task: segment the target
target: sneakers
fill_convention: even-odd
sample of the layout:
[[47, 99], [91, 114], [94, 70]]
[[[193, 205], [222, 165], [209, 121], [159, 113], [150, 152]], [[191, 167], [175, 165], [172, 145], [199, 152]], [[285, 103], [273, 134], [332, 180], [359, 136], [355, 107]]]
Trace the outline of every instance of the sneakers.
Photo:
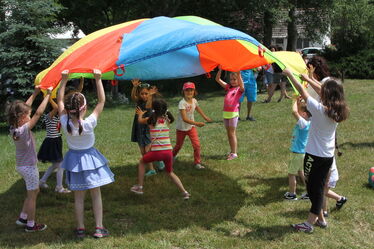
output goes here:
[[328, 225], [327, 222], [320, 221], [319, 219], [318, 219], [315, 224], [315, 226], [317, 226], [321, 228], [327, 228]]
[[342, 208], [345, 203], [347, 202], [347, 198], [343, 196], [342, 196], [340, 200], [336, 202], [336, 207], [338, 210]]
[[200, 164], [196, 164], [193, 166], [197, 169], [204, 169], [205, 167]]
[[230, 153], [227, 158], [227, 160], [232, 160], [238, 157], [239, 156], [235, 153]]
[[256, 121], [256, 119], [251, 116], [249, 116], [245, 119], [251, 121]]
[[165, 169], [165, 165], [163, 161], [158, 161], [157, 164], [157, 168], [159, 171], [163, 171]]
[[109, 235], [109, 234], [108, 230], [104, 228], [96, 227], [95, 233], [93, 235], [94, 238], [101, 238], [108, 237]]
[[146, 175], [144, 176], [148, 177], [154, 175], [156, 175], [158, 173], [154, 170], [150, 170], [144, 174]]
[[312, 233], [314, 229], [313, 226], [309, 225], [305, 222], [298, 224], [293, 224], [291, 225], [295, 230], [299, 232]]
[[74, 230], [74, 232], [78, 239], [79, 238], [84, 238], [86, 234], [85, 231], [85, 229], [83, 228], [78, 228]]
[[45, 183], [47, 182], [39, 181], [39, 187], [45, 189], [49, 188], [49, 186]]
[[42, 231], [46, 229], [47, 227], [47, 225], [43, 224], [39, 224], [35, 223], [33, 227], [30, 227], [26, 225], [25, 230], [25, 232], [31, 232]]
[[190, 195], [187, 191], [183, 193], [183, 198], [184, 200], [188, 200], [189, 199], [191, 195]]
[[287, 192], [284, 194], [284, 198], [287, 200], [298, 200], [296, 194], [293, 194], [289, 192]]
[[329, 215], [327, 211], [323, 211], [323, 215], [324, 217], [328, 217]]
[[131, 191], [137, 194], [142, 195], [144, 193], [143, 190], [143, 186], [135, 185], [129, 189], [131, 190]]
[[55, 190], [55, 192], [64, 194], [71, 193], [71, 191], [63, 187], [59, 188], [61, 187], [56, 187]]
[[303, 193], [300, 198], [302, 200], [309, 200], [309, 198], [308, 193]]
[[20, 218], [16, 221], [16, 225], [24, 227], [27, 225], [27, 219], [24, 219]]

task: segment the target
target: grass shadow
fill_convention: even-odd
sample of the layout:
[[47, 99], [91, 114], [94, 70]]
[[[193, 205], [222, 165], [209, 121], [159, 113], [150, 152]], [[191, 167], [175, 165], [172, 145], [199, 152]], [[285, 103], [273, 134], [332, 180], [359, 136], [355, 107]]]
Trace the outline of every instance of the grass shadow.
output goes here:
[[[129, 189], [136, 181], [136, 165], [113, 166], [112, 170], [116, 176], [116, 182], [106, 186], [102, 187], [102, 194], [104, 210], [104, 224], [110, 231], [113, 237], [119, 237], [128, 234], [141, 234], [150, 233], [160, 230], [168, 230], [173, 231], [192, 226], [198, 226], [206, 228], [210, 228], [215, 224], [234, 219], [238, 211], [244, 204], [245, 194], [236, 181], [222, 174], [209, 169], [201, 170], [194, 169], [190, 164], [179, 162], [176, 167], [175, 172], [183, 182], [185, 187], [193, 196], [190, 200], [184, 201], [179, 191], [166, 174], [161, 172], [154, 176], [145, 179], [144, 195], [140, 196], [133, 194]], [[37, 206], [37, 221], [48, 224], [48, 230], [31, 235], [13, 225], [18, 214], [25, 194], [23, 180], [19, 178], [7, 191], [0, 195], [3, 221], [1, 226], [0, 246], [23, 247], [36, 245], [40, 243], [53, 244], [64, 243], [75, 240], [72, 231], [75, 227], [74, 210], [74, 199], [73, 194], [62, 195], [56, 193], [52, 190], [41, 192], [38, 198]], [[88, 231], [93, 232], [94, 222], [89, 194], [87, 193], [85, 208], [85, 224]], [[50, 186], [54, 186], [55, 180], [54, 176], [47, 181]]]
[[284, 201], [283, 194], [284, 196], [284, 187], [288, 187], [288, 182], [287, 177], [277, 177], [271, 178], [252, 175], [247, 175], [241, 178], [249, 181], [247, 182], [249, 189], [253, 189], [257, 188], [261, 189], [261, 192], [253, 193], [251, 202], [255, 203], [257, 205], [265, 205], [276, 202], [280, 202]]
[[223, 233], [229, 237], [236, 237], [247, 240], [258, 240], [267, 241], [276, 240], [280, 240], [288, 234], [293, 232], [291, 226], [287, 225], [274, 225], [264, 226], [256, 224], [252, 224], [252, 225], [241, 222], [239, 222], [240, 228], [234, 229], [236, 230], [231, 230], [223, 228], [219, 228], [216, 230]]
[[346, 142], [344, 143], [339, 145], [340, 148], [347, 148], [345, 147], [352, 148], [361, 148], [370, 147], [374, 147], [374, 142], [364, 142], [358, 143]]

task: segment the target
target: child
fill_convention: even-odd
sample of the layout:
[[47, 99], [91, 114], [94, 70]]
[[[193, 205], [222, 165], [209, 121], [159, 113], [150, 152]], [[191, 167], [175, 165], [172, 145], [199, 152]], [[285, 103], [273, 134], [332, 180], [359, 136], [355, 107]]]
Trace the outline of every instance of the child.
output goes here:
[[219, 66], [219, 70], [216, 76], [216, 81], [225, 89], [226, 93], [224, 101], [223, 115], [225, 128], [226, 128], [229, 142], [231, 151], [227, 156], [227, 160], [232, 160], [238, 157], [237, 152], [237, 144], [236, 129], [238, 121], [239, 113], [239, 101], [244, 91], [244, 87], [242, 79], [240, 73], [234, 72], [230, 73], [230, 84], [228, 84], [221, 79], [222, 70]]
[[98, 102], [91, 115], [84, 119], [87, 109], [86, 100], [83, 94], [76, 92], [71, 93], [64, 98], [66, 85], [68, 78], [69, 70], [63, 70], [62, 75], [61, 86], [59, 91], [57, 100], [58, 104], [58, 109], [62, 127], [65, 133], [69, 150], [65, 155], [62, 166], [66, 171], [66, 181], [70, 189], [74, 191], [75, 203], [75, 213], [77, 221], [77, 228], [75, 232], [78, 238], [82, 238], [85, 236], [84, 215], [84, 202], [86, 190], [90, 190], [91, 197], [96, 226], [95, 233], [92, 235], [96, 238], [100, 238], [109, 236], [108, 230], [104, 228], [102, 221], [103, 212], [100, 186], [114, 182], [114, 174], [110, 171], [107, 160], [94, 146], [95, 139], [94, 130], [97, 124], [97, 120], [104, 107], [105, 101], [105, 95], [101, 79], [101, 74], [100, 70], [94, 69], [93, 73], [95, 78], [98, 98]]
[[[139, 108], [144, 112], [145, 117], [149, 116], [152, 110], [146, 106], [149, 99], [150, 95], [151, 86], [146, 83], [142, 83], [137, 79], [133, 79], [132, 82], [133, 86], [131, 94], [131, 97], [134, 102], [136, 102], [136, 109]], [[138, 121], [138, 115], [135, 113], [132, 129], [131, 140], [133, 142], [137, 142], [142, 156], [150, 150], [151, 142], [150, 137], [149, 128], [147, 124], [140, 124]], [[156, 171], [152, 163], [147, 166], [149, 166], [149, 171], [144, 175], [147, 176], [155, 175]], [[163, 169], [162, 164], [158, 169]]]
[[52, 164], [47, 170], [39, 182], [40, 188], [48, 188], [46, 182], [48, 178], [52, 173], [56, 168], [57, 170], [56, 176], [57, 184], [54, 190], [59, 193], [70, 193], [71, 191], [64, 188], [62, 182], [64, 169], [60, 167], [63, 159], [62, 152], [62, 140], [60, 131], [60, 127], [59, 118], [57, 114], [58, 110], [58, 106], [51, 97], [49, 101], [52, 107], [52, 111], [45, 115], [44, 120], [46, 127], [46, 137], [43, 142], [39, 150], [38, 155], [38, 160], [44, 162], [51, 162]]
[[176, 157], [184, 142], [185, 136], [189, 136], [194, 152], [194, 163], [196, 169], [202, 169], [205, 167], [201, 165], [200, 150], [200, 143], [198, 135], [197, 130], [194, 126], [202, 127], [206, 124], [203, 122], [196, 122], [194, 119], [194, 113], [195, 109], [207, 122], [211, 122], [210, 118], [206, 116], [202, 109], [200, 108], [196, 99], [194, 98], [197, 94], [194, 82], [186, 82], [183, 86], [183, 92], [182, 90], [183, 99], [180, 101], [178, 106], [179, 110], [176, 127], [176, 135], [177, 139], [176, 144], [173, 150], [173, 157]]
[[143, 124], [147, 123], [149, 125], [151, 138], [151, 146], [150, 151], [146, 152], [144, 156], [140, 160], [138, 167], [138, 183], [129, 189], [136, 194], [143, 194], [143, 189], [145, 166], [146, 163], [150, 163], [156, 161], [164, 161], [166, 171], [171, 179], [176, 185], [182, 193], [185, 200], [189, 199], [190, 195], [184, 188], [182, 183], [177, 175], [173, 171], [173, 159], [172, 148], [169, 135], [169, 126], [174, 120], [172, 114], [168, 111], [166, 102], [159, 98], [153, 98], [152, 103], [153, 111], [151, 117], [143, 118], [144, 111], [139, 108], [137, 109], [138, 121]]
[[[307, 179], [307, 187], [308, 195], [312, 204], [307, 221], [299, 224], [293, 224], [292, 227], [299, 231], [307, 232], [309, 233], [313, 232], [313, 225], [324, 227], [328, 227], [323, 215], [322, 208], [324, 196], [324, 188], [330, 168], [333, 162], [335, 133], [337, 125], [348, 117], [349, 110], [344, 99], [344, 91], [342, 86], [336, 79], [328, 79], [321, 85], [315, 86], [320, 88], [321, 103], [310, 96], [306, 90], [296, 79], [291, 71], [286, 68], [283, 73], [291, 79], [295, 87], [300, 93], [302, 98], [306, 101], [308, 111], [312, 114], [311, 123], [308, 140], [305, 151], [306, 151], [304, 162], [304, 172]], [[303, 74], [302, 79], [313, 83], [308, 76]]]
[[256, 119], [255, 118], [251, 116], [251, 112], [253, 104], [257, 99], [257, 85], [255, 73], [254, 70], [248, 69], [250, 70], [244, 70], [240, 72], [244, 85], [244, 90], [245, 90], [240, 99], [239, 111], [240, 113], [240, 106], [241, 104], [244, 100], [244, 96], [248, 97], [247, 98], [247, 113], [246, 120], [252, 121], [256, 121]]
[[297, 121], [293, 131], [291, 147], [290, 149], [292, 153], [291, 154], [288, 169], [289, 192], [284, 193], [284, 198], [288, 200], [297, 200], [296, 191], [296, 177], [298, 174], [302, 182], [305, 186], [305, 181], [303, 168], [303, 164], [305, 153], [305, 147], [307, 142], [310, 123], [309, 119], [311, 115], [306, 108], [305, 102], [302, 102], [300, 96], [294, 103], [292, 109], [292, 113]]
[[[330, 174], [328, 184], [326, 187], [325, 194], [326, 197], [336, 200], [336, 207], [338, 210], [342, 208], [345, 203], [347, 202], [347, 198], [338, 194], [331, 190], [331, 188], [335, 188], [338, 180], [339, 180], [339, 176], [336, 164], [336, 160], [334, 156], [333, 164], [332, 165]], [[323, 209], [323, 213], [324, 217], [328, 217], [328, 199], [324, 197]]]
[[31, 131], [43, 113], [50, 97], [52, 88], [49, 88], [43, 100], [32, 117], [31, 116], [31, 105], [40, 91], [40, 87], [36, 87], [33, 93], [26, 102], [17, 100], [11, 103], [7, 108], [7, 112], [8, 122], [10, 126], [10, 133], [16, 147], [16, 170], [23, 178], [26, 184], [27, 196], [24, 202], [19, 218], [16, 222], [17, 225], [24, 227], [26, 232], [44, 231], [48, 225], [35, 223], [36, 201], [39, 191], [39, 172], [37, 166], [37, 157], [35, 147], [35, 140], [32, 132]]

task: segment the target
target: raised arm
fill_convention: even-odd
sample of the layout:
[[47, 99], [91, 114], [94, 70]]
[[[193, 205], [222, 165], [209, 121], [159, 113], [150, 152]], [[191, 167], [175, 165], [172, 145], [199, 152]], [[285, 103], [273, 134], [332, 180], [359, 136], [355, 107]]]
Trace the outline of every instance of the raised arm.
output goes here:
[[29, 129], [32, 129], [36, 124], [40, 118], [41, 116], [44, 112], [47, 105], [53, 89], [52, 87], [51, 87], [47, 89], [47, 94], [45, 95], [43, 100], [36, 111], [32, 117], [29, 122]]
[[61, 72], [62, 78], [60, 83], [60, 87], [58, 91], [57, 100], [58, 110], [59, 116], [60, 116], [66, 113], [64, 105], [64, 100], [65, 94], [66, 84], [68, 80], [68, 78], [69, 70], [65, 70]]
[[138, 79], [133, 79], [131, 80], [133, 87], [131, 93], [131, 99], [135, 102], [139, 101], [138, 100], [137, 91], [137, 89], [140, 84], [140, 80]]
[[301, 116], [299, 115], [298, 111], [300, 99], [298, 96], [298, 99], [293, 102], [292, 107], [292, 115], [294, 116], [297, 121], [299, 120]]
[[241, 71], [237, 72], [239, 83], [240, 91], [243, 92], [244, 92], [244, 85], [242, 77], [240, 72]]
[[93, 71], [96, 83], [96, 87], [97, 91], [98, 102], [96, 105], [95, 109], [93, 110], [93, 114], [98, 118], [104, 107], [105, 103], [105, 94], [101, 78], [101, 71], [97, 69], [94, 69]]
[[38, 85], [39, 86], [35, 86], [34, 91], [30, 96], [26, 102], [27, 105], [31, 106], [36, 97], [40, 92], [40, 86]]
[[205, 114], [202, 109], [198, 106], [196, 106], [195, 110], [196, 108], [196, 110], [204, 119], [205, 120], [208, 122], [212, 122], [212, 120], [207, 116]]
[[308, 77], [308, 75], [304, 74], [302, 74], [301, 77], [302, 80], [307, 81], [309, 85], [313, 88], [316, 93], [320, 96], [321, 88], [321, 84], [316, 79]]
[[220, 66], [219, 67], [219, 71], [217, 73], [215, 78], [216, 82], [220, 84], [221, 86], [221, 87], [225, 88], [227, 84], [226, 82], [221, 79], [222, 70]]
[[80, 82], [76, 91], [81, 93], [83, 89], [84, 85], [84, 79], [82, 76], [80, 79]]
[[302, 98], [303, 98], [306, 102], [309, 96], [310, 96], [306, 90], [296, 79], [293, 75], [292, 71], [290, 69], [286, 68], [283, 70], [283, 74], [289, 78], [292, 82], [294, 86], [300, 94]]
[[52, 107], [52, 111], [50, 111], [48, 115], [49, 115], [50, 119], [52, 119], [58, 112], [58, 106], [51, 96], [50, 95], [49, 102], [50, 103]]

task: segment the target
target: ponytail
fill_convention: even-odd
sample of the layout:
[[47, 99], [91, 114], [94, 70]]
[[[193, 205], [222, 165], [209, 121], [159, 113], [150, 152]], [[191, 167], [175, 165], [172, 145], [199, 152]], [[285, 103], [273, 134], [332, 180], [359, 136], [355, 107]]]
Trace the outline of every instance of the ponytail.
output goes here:
[[68, 113], [67, 128], [68, 133], [70, 134], [72, 133], [72, 129], [70, 126], [69, 121], [71, 117], [70, 115], [74, 115], [75, 117], [78, 121], [79, 127], [78, 131], [80, 136], [83, 131], [83, 127], [81, 123], [80, 116], [81, 111], [86, 107], [86, 100], [83, 94], [82, 94], [78, 92], [74, 92], [66, 97], [65, 102], [65, 107]]

